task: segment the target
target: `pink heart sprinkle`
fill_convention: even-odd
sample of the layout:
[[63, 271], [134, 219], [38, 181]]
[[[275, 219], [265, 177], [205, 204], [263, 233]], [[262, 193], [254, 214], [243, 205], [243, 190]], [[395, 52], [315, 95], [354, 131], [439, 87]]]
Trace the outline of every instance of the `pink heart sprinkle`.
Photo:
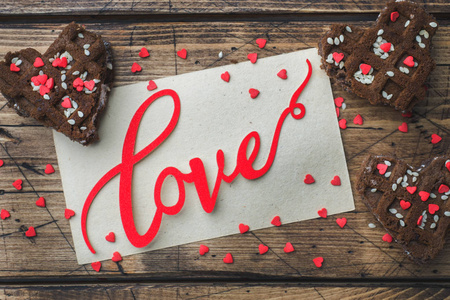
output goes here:
[[284, 80], [287, 79], [287, 73], [286, 69], [281, 69], [283, 70], [280, 70], [277, 74], [278, 77]]
[[341, 107], [343, 102], [344, 102], [344, 101], [343, 97], [338, 97], [334, 99], [335, 104], [337, 107]]
[[344, 58], [344, 54], [342, 53], [333, 52], [332, 55], [335, 62], [338, 63]]
[[156, 89], [157, 87], [156, 83], [152, 80], [150, 80], [147, 87], [147, 90], [151, 91]]
[[307, 184], [311, 184], [315, 182], [315, 180], [312, 175], [308, 174], [305, 176], [304, 183]]
[[0, 217], [2, 220], [6, 220], [5, 219], [10, 217], [10, 213], [6, 210], [5, 209], [1, 209], [0, 213]]
[[99, 272], [101, 268], [101, 262], [97, 261], [98, 262], [93, 262], [91, 263], [91, 267], [97, 272]]
[[323, 218], [327, 218], [327, 212], [326, 208], [322, 208], [322, 209], [318, 211], [318, 215]]
[[267, 40], [266, 39], [258, 38], [257, 40], [256, 38], [256, 43], [258, 46], [258, 47], [262, 49], [263, 48], [264, 48], [267, 42]]
[[209, 252], [209, 247], [206, 246], [201, 244], [199, 248], [199, 254], [202, 256]]
[[442, 139], [439, 135], [435, 134], [432, 134], [431, 139], [431, 143], [434, 144], [439, 143]]
[[256, 63], [258, 57], [257, 53], [249, 53], [247, 56], [247, 57], [253, 64]]
[[383, 175], [385, 174], [388, 168], [389, 167], [385, 164], [377, 164], [377, 168], [380, 174]]
[[407, 133], [408, 131], [408, 124], [405, 122], [403, 122], [398, 128], [400, 132]]
[[290, 242], [287, 242], [285, 247], [284, 248], [284, 252], [286, 253], [290, 253], [294, 251], [295, 250], [293, 246]]
[[390, 18], [392, 22], [395, 22], [399, 16], [399, 13], [396, 11], [395, 11], [391, 13]]
[[118, 253], [117, 251], [113, 253], [112, 261], [117, 262], [122, 261], [122, 257], [119, 252]]
[[41, 207], [46, 207], [45, 198], [43, 197], [41, 197], [35, 202], [36, 206]]
[[75, 215], [75, 212], [73, 210], [66, 208], [64, 213], [64, 217], [67, 219], [69, 219]]
[[145, 47], [142, 47], [138, 55], [142, 58], [146, 58], [146, 57], [150, 56], [150, 55], [148, 51]]
[[338, 218], [337, 217], [336, 222], [339, 226], [339, 227], [343, 228], [346, 224], [347, 223], [347, 219], [344, 217], [342, 218]]
[[227, 253], [225, 257], [223, 258], [223, 262], [227, 264], [232, 264], [234, 261], [231, 253]]
[[230, 78], [230, 75], [228, 71], [225, 72], [221, 74], [221, 79], [226, 82], [229, 82]]
[[113, 232], [111, 232], [105, 236], [106, 241], [113, 243], [115, 242], [115, 233]]
[[347, 121], [346, 119], [342, 119], [338, 121], [339, 127], [344, 130], [347, 128]]
[[439, 206], [436, 204], [429, 204], [428, 208], [430, 213], [431, 214], [435, 214], [435, 212], [439, 210]]
[[334, 186], [340, 186], [341, 184], [340, 177], [336, 175], [336, 177], [335, 175], [332, 181], [331, 179], [331, 184]]
[[183, 48], [184, 49], [182, 49], [178, 51], [177, 50], [177, 54], [180, 58], [185, 59], [187, 58], [187, 50]]
[[372, 68], [370, 65], [366, 64], [365, 65], [364, 63], [360, 65], [360, 68], [363, 74], [366, 75], [369, 73]]
[[259, 248], [259, 254], [262, 255], [268, 252], [269, 248], [270, 247], [263, 245], [265, 244], [260, 244], [258, 248]]
[[45, 170], [43, 171], [47, 174], [51, 174], [55, 172], [55, 171], [52, 165], [51, 164], [47, 164]]
[[250, 88], [249, 91], [251, 98], [254, 99], [258, 96], [260, 92], [259, 91], [259, 90], [252, 88]]
[[392, 236], [390, 234], [386, 233], [382, 238], [382, 240], [386, 242], [391, 243], [393, 240]]
[[416, 186], [407, 186], [406, 189], [410, 194], [414, 194], [416, 192], [417, 188]]
[[400, 203], [401, 208], [404, 210], [406, 210], [411, 207], [411, 203], [407, 201], [403, 200], [401, 200]]
[[317, 268], [321, 268], [324, 260], [323, 257], [317, 257], [313, 259], [313, 262]]
[[354, 118], [353, 123], [356, 125], [363, 125], [363, 119], [361, 115], [359, 114]]
[[142, 68], [138, 63], [134, 62], [132, 65], [131, 70], [134, 73], [139, 72], [143, 69]]
[[271, 224], [278, 227], [281, 226], [281, 221], [279, 216], [276, 216], [272, 219]]
[[409, 67], [414, 67], [415, 63], [413, 57], [411, 56], [409, 56], [402, 62]]
[[390, 51], [391, 47], [391, 43], [384, 43], [380, 45], [380, 49], [387, 53], [388, 52]]
[[249, 231], [249, 226], [241, 223], [239, 225], [239, 230], [241, 234], [245, 233]]
[[43, 61], [40, 57], [36, 57], [35, 62], [33, 64], [34, 67], [38, 68], [44, 66], [44, 62]]

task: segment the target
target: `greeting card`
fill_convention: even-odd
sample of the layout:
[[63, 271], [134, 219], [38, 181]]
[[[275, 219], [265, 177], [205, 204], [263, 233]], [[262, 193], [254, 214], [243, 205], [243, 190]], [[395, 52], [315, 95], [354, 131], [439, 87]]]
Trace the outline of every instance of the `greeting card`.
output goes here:
[[152, 84], [152, 92], [147, 89], [148, 81], [112, 89], [107, 109], [100, 122], [99, 131], [100, 141], [87, 147], [72, 142], [55, 131], [54, 138], [67, 208], [75, 211], [70, 221], [78, 262], [83, 264], [112, 258], [115, 251], [127, 255], [239, 233], [239, 224], [246, 224], [252, 230], [270, 227], [273, 217], [279, 216], [283, 224], [320, 217], [317, 212], [325, 207], [329, 215], [353, 210], [354, 206], [350, 183], [329, 80], [320, 67], [320, 59], [315, 48], [292, 53], [231, 65], [155, 80]]

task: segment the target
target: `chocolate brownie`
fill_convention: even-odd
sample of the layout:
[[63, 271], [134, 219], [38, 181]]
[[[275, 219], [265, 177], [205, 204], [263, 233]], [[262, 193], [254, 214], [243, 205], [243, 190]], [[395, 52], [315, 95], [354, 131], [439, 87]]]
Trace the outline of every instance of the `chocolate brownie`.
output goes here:
[[368, 29], [362, 29], [355, 26], [341, 24], [332, 26], [330, 30], [322, 37], [318, 45], [319, 53], [322, 57], [322, 66], [330, 77], [335, 79], [342, 85], [344, 89], [370, 101], [371, 104], [380, 104], [389, 105], [400, 111], [410, 111], [420, 101], [424, 99], [426, 90], [424, 84], [429, 74], [436, 66], [430, 55], [431, 40], [437, 29], [436, 20], [417, 4], [406, 1], [391, 1], [378, 17], [376, 24]]
[[419, 264], [434, 258], [443, 247], [450, 222], [450, 171], [450, 157], [437, 157], [424, 163], [418, 168], [412, 167], [393, 156], [378, 156], [370, 155], [363, 161], [357, 184], [357, 191], [362, 197], [365, 203], [385, 229], [397, 243], [401, 245], [409, 257]]
[[0, 63], [0, 90], [8, 101], [9, 106], [13, 107], [19, 115], [26, 117], [33, 117], [44, 125], [53, 128], [66, 135], [71, 139], [84, 145], [88, 145], [98, 139], [97, 126], [99, 117], [106, 105], [113, 78], [112, 65], [112, 58], [110, 45], [102, 40], [101, 36], [88, 31], [83, 27], [74, 22], [65, 27], [59, 36], [50, 46], [43, 55], [34, 49], [29, 48], [12, 53], [7, 53], [4, 61]]

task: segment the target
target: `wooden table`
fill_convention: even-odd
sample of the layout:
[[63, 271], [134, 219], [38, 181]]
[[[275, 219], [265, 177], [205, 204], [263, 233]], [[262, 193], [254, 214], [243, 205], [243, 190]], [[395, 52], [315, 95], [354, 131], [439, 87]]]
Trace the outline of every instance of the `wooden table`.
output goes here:
[[[443, 299], [450, 296], [450, 245], [446, 246], [434, 261], [422, 266], [412, 263], [397, 246], [382, 241], [383, 231], [355, 192], [356, 210], [345, 214], [256, 231], [250, 234], [230, 236], [207, 241], [214, 254], [200, 257], [198, 251], [200, 242], [127, 257], [120, 263], [105, 261], [100, 273], [94, 272], [90, 265], [77, 265], [69, 224], [64, 217], [65, 204], [51, 130], [40, 125], [35, 120], [19, 117], [0, 96], [0, 158], [4, 160], [4, 166], [0, 168], [0, 208], [10, 210], [10, 219], [1, 220], [0, 267], [0, 298], [28, 299], [32, 298], [97, 299], [158, 299], [246, 298], [355, 299], [407, 297]], [[20, 1], [4, 0], [0, 8], [0, 56], [30, 46], [43, 53], [66, 24], [73, 20], [86, 25], [87, 29], [98, 32], [113, 45], [117, 86], [245, 61], [248, 52], [257, 52], [260, 58], [316, 46], [319, 38], [333, 23], [342, 22], [367, 27], [373, 24], [384, 4], [382, 0], [300, 1], [250, 0], [246, 1], [116, 0], [77, 0]], [[450, 6], [446, 0], [420, 1], [437, 17], [440, 27], [433, 40], [434, 46], [432, 53], [437, 65], [428, 81], [427, 98], [416, 107], [412, 118], [405, 118], [398, 112], [386, 107], [375, 107], [333, 84], [334, 96], [343, 96], [348, 107], [340, 114], [350, 122], [342, 134], [352, 185], [364, 155], [368, 153], [382, 154], [393, 153], [414, 165], [435, 155], [450, 155], [450, 20]], [[129, 71], [143, 45], [150, 50], [150, 58], [140, 61], [144, 71], [136, 75]], [[283, 254], [285, 240], [290, 240], [297, 250], [289, 255]], [[23, 231], [34, 225], [39, 233], [35, 238], [26, 238]], [[257, 248], [261, 241], [271, 248], [267, 255], [259, 255]], [[10, 183], [19, 178], [24, 178], [23, 190], [16, 191]], [[235, 264], [223, 264], [222, 259], [227, 252], [233, 252]], [[324, 256], [325, 262], [322, 268], [316, 268], [312, 262], [315, 256]], [[176, 51], [186, 47], [189, 54], [186, 60], [177, 59]], [[334, 221], [339, 217], [346, 217], [349, 224], [341, 230]], [[352, 120], [358, 113], [364, 117], [364, 126], [354, 126]], [[44, 169], [49, 162], [57, 170], [53, 176], [45, 176]], [[269, 41], [265, 49], [259, 49], [255, 43], [256, 38], [264, 38]], [[38, 208], [34, 202], [43, 195], [47, 201], [47, 208]], [[439, 134], [444, 140], [434, 145], [429, 142], [432, 133]], [[409, 133], [401, 133], [397, 128], [405, 120], [409, 125]], [[370, 222], [378, 225], [373, 230], [367, 226]], [[224, 58], [217, 58], [222, 50]]]

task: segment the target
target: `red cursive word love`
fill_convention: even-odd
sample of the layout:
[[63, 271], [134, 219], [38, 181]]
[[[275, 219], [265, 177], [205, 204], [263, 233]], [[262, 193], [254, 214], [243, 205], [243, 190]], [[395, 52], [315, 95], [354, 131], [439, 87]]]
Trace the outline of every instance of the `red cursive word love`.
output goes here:
[[[311, 63], [307, 59], [308, 73], [302, 84], [294, 93], [287, 108], [283, 111], [277, 123], [267, 161], [259, 170], [252, 168], [260, 149], [260, 135], [255, 131], [251, 132], [243, 139], [238, 150], [235, 170], [229, 175], [224, 174], [225, 159], [223, 151], [219, 149], [216, 155], [218, 170], [214, 187], [212, 193], [210, 192], [203, 163], [201, 159], [197, 157], [189, 161], [191, 172], [183, 173], [174, 167], [167, 167], [160, 173], [156, 181], [154, 191], [154, 199], [156, 210], [151, 225], [144, 235], [139, 234], [136, 229], [132, 209], [132, 178], [134, 165], [143, 159], [159, 146], [171, 133], [176, 127], [180, 114], [180, 98], [174, 90], [168, 89], [162, 90], [149, 97], [137, 110], [131, 120], [124, 141], [122, 155], [122, 162], [106, 173], [95, 185], [89, 194], [84, 204], [81, 217], [81, 223], [83, 238], [91, 252], [95, 253], [87, 234], [87, 218], [90, 207], [97, 194], [112, 178], [120, 173], [119, 194], [119, 201], [122, 224], [127, 237], [131, 244], [136, 247], [145, 247], [153, 240], [159, 230], [163, 215], [174, 215], [180, 212], [185, 202], [185, 183], [194, 183], [201, 205], [205, 212], [211, 213], [214, 209], [222, 180], [230, 184], [240, 173], [245, 178], [250, 180], [258, 178], [266, 174], [272, 165], [276, 155], [281, 129], [285, 119], [289, 114], [295, 119], [302, 119], [305, 114], [305, 108], [303, 104], [297, 102], [298, 98], [310, 79], [312, 71]], [[140, 122], [145, 112], [152, 103], [163, 96], [169, 96], [173, 102], [174, 110], [168, 125], [157, 138], [138, 153], [134, 154], [136, 137]], [[166, 178], [171, 175], [176, 180], [178, 188], [178, 201], [172, 206], [165, 206], [161, 200], [161, 188]], [[248, 158], [247, 149], [252, 138], [255, 142]]]

